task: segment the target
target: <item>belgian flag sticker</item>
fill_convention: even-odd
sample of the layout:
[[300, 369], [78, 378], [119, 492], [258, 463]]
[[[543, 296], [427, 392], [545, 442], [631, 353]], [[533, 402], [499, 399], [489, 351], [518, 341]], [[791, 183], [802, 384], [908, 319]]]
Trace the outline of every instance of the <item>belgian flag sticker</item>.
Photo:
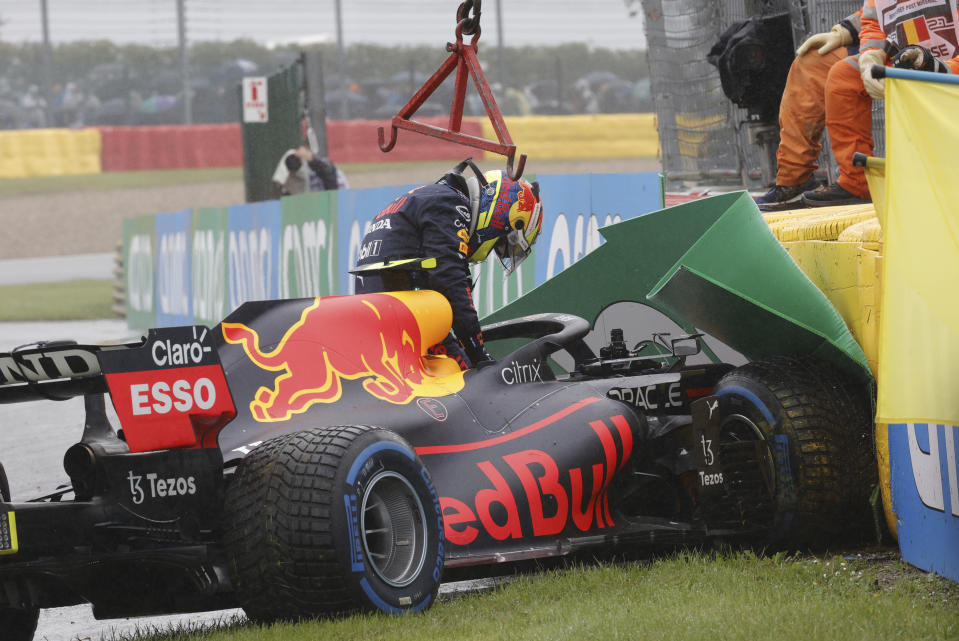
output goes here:
[[898, 34], [901, 46], [917, 44], [930, 40], [931, 34], [929, 30], [924, 16], [920, 16], [911, 20], [901, 23], [898, 28], [899, 32]]

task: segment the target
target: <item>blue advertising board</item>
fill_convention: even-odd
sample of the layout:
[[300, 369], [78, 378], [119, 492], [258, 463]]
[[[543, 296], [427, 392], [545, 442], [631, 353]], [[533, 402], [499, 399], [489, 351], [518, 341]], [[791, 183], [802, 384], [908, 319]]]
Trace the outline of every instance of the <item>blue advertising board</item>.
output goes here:
[[275, 299], [278, 293], [278, 264], [280, 253], [281, 219], [281, 201], [266, 201], [229, 207], [228, 238], [228, 263], [229, 309], [233, 310], [245, 301]]
[[892, 510], [896, 514], [899, 545], [904, 559], [915, 566], [959, 581], [959, 451], [959, 426], [938, 424], [908, 423], [888, 425]]
[[156, 215], [156, 255], [154, 268], [155, 286], [155, 313], [157, 325], [164, 326], [191, 325], [193, 320], [191, 254], [191, 218], [192, 210], [187, 209], [178, 212]]

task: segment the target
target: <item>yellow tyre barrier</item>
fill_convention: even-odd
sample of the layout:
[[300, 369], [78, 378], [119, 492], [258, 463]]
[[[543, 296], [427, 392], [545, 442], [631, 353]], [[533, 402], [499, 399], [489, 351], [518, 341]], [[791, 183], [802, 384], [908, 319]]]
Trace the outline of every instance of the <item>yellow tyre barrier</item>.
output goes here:
[[[521, 116], [505, 118], [505, 123], [518, 152], [537, 159], [657, 157], [659, 153], [659, 140], [655, 114], [646, 113], [642, 114], [613, 114], [552, 116]], [[486, 139], [497, 140], [491, 121], [483, 119], [483, 134]]]
[[41, 176], [101, 173], [101, 138], [99, 130], [91, 128], [77, 130], [61, 129], [43, 129], [0, 131], [0, 178], [17, 178]]

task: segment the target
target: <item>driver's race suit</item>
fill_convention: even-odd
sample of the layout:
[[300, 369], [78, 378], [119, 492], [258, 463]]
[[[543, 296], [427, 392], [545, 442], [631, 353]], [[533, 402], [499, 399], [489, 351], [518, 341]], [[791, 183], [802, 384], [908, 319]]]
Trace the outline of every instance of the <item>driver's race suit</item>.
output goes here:
[[[404, 258], [436, 258], [436, 267], [427, 271], [427, 287], [444, 295], [452, 307], [452, 336], [430, 349], [431, 353], [448, 355], [456, 360], [463, 369], [490, 358], [485, 349], [477, 312], [472, 301], [472, 280], [468, 262], [470, 213], [468, 196], [442, 179], [439, 183], [421, 186], [397, 198], [380, 212], [367, 227], [358, 256], [357, 267]], [[357, 293], [381, 292], [385, 289], [380, 278], [373, 276], [356, 276], [355, 288]]]

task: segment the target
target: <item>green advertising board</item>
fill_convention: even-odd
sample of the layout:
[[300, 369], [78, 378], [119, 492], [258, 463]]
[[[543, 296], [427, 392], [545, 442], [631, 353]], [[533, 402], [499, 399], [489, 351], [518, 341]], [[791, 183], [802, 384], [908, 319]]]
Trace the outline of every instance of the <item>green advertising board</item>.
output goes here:
[[143, 216], [124, 220], [123, 239], [123, 256], [125, 288], [125, 305], [127, 322], [130, 327], [149, 327], [154, 324], [155, 314], [154, 278], [155, 234], [155, 216]]
[[334, 295], [338, 293], [338, 275], [336, 239], [337, 229], [336, 191], [322, 191], [281, 198], [281, 230], [278, 282], [279, 298], [292, 298]]
[[228, 305], [228, 209], [225, 207], [195, 208], [192, 215], [192, 252], [191, 269], [192, 277], [194, 322], [210, 326], [220, 322], [229, 312]]

